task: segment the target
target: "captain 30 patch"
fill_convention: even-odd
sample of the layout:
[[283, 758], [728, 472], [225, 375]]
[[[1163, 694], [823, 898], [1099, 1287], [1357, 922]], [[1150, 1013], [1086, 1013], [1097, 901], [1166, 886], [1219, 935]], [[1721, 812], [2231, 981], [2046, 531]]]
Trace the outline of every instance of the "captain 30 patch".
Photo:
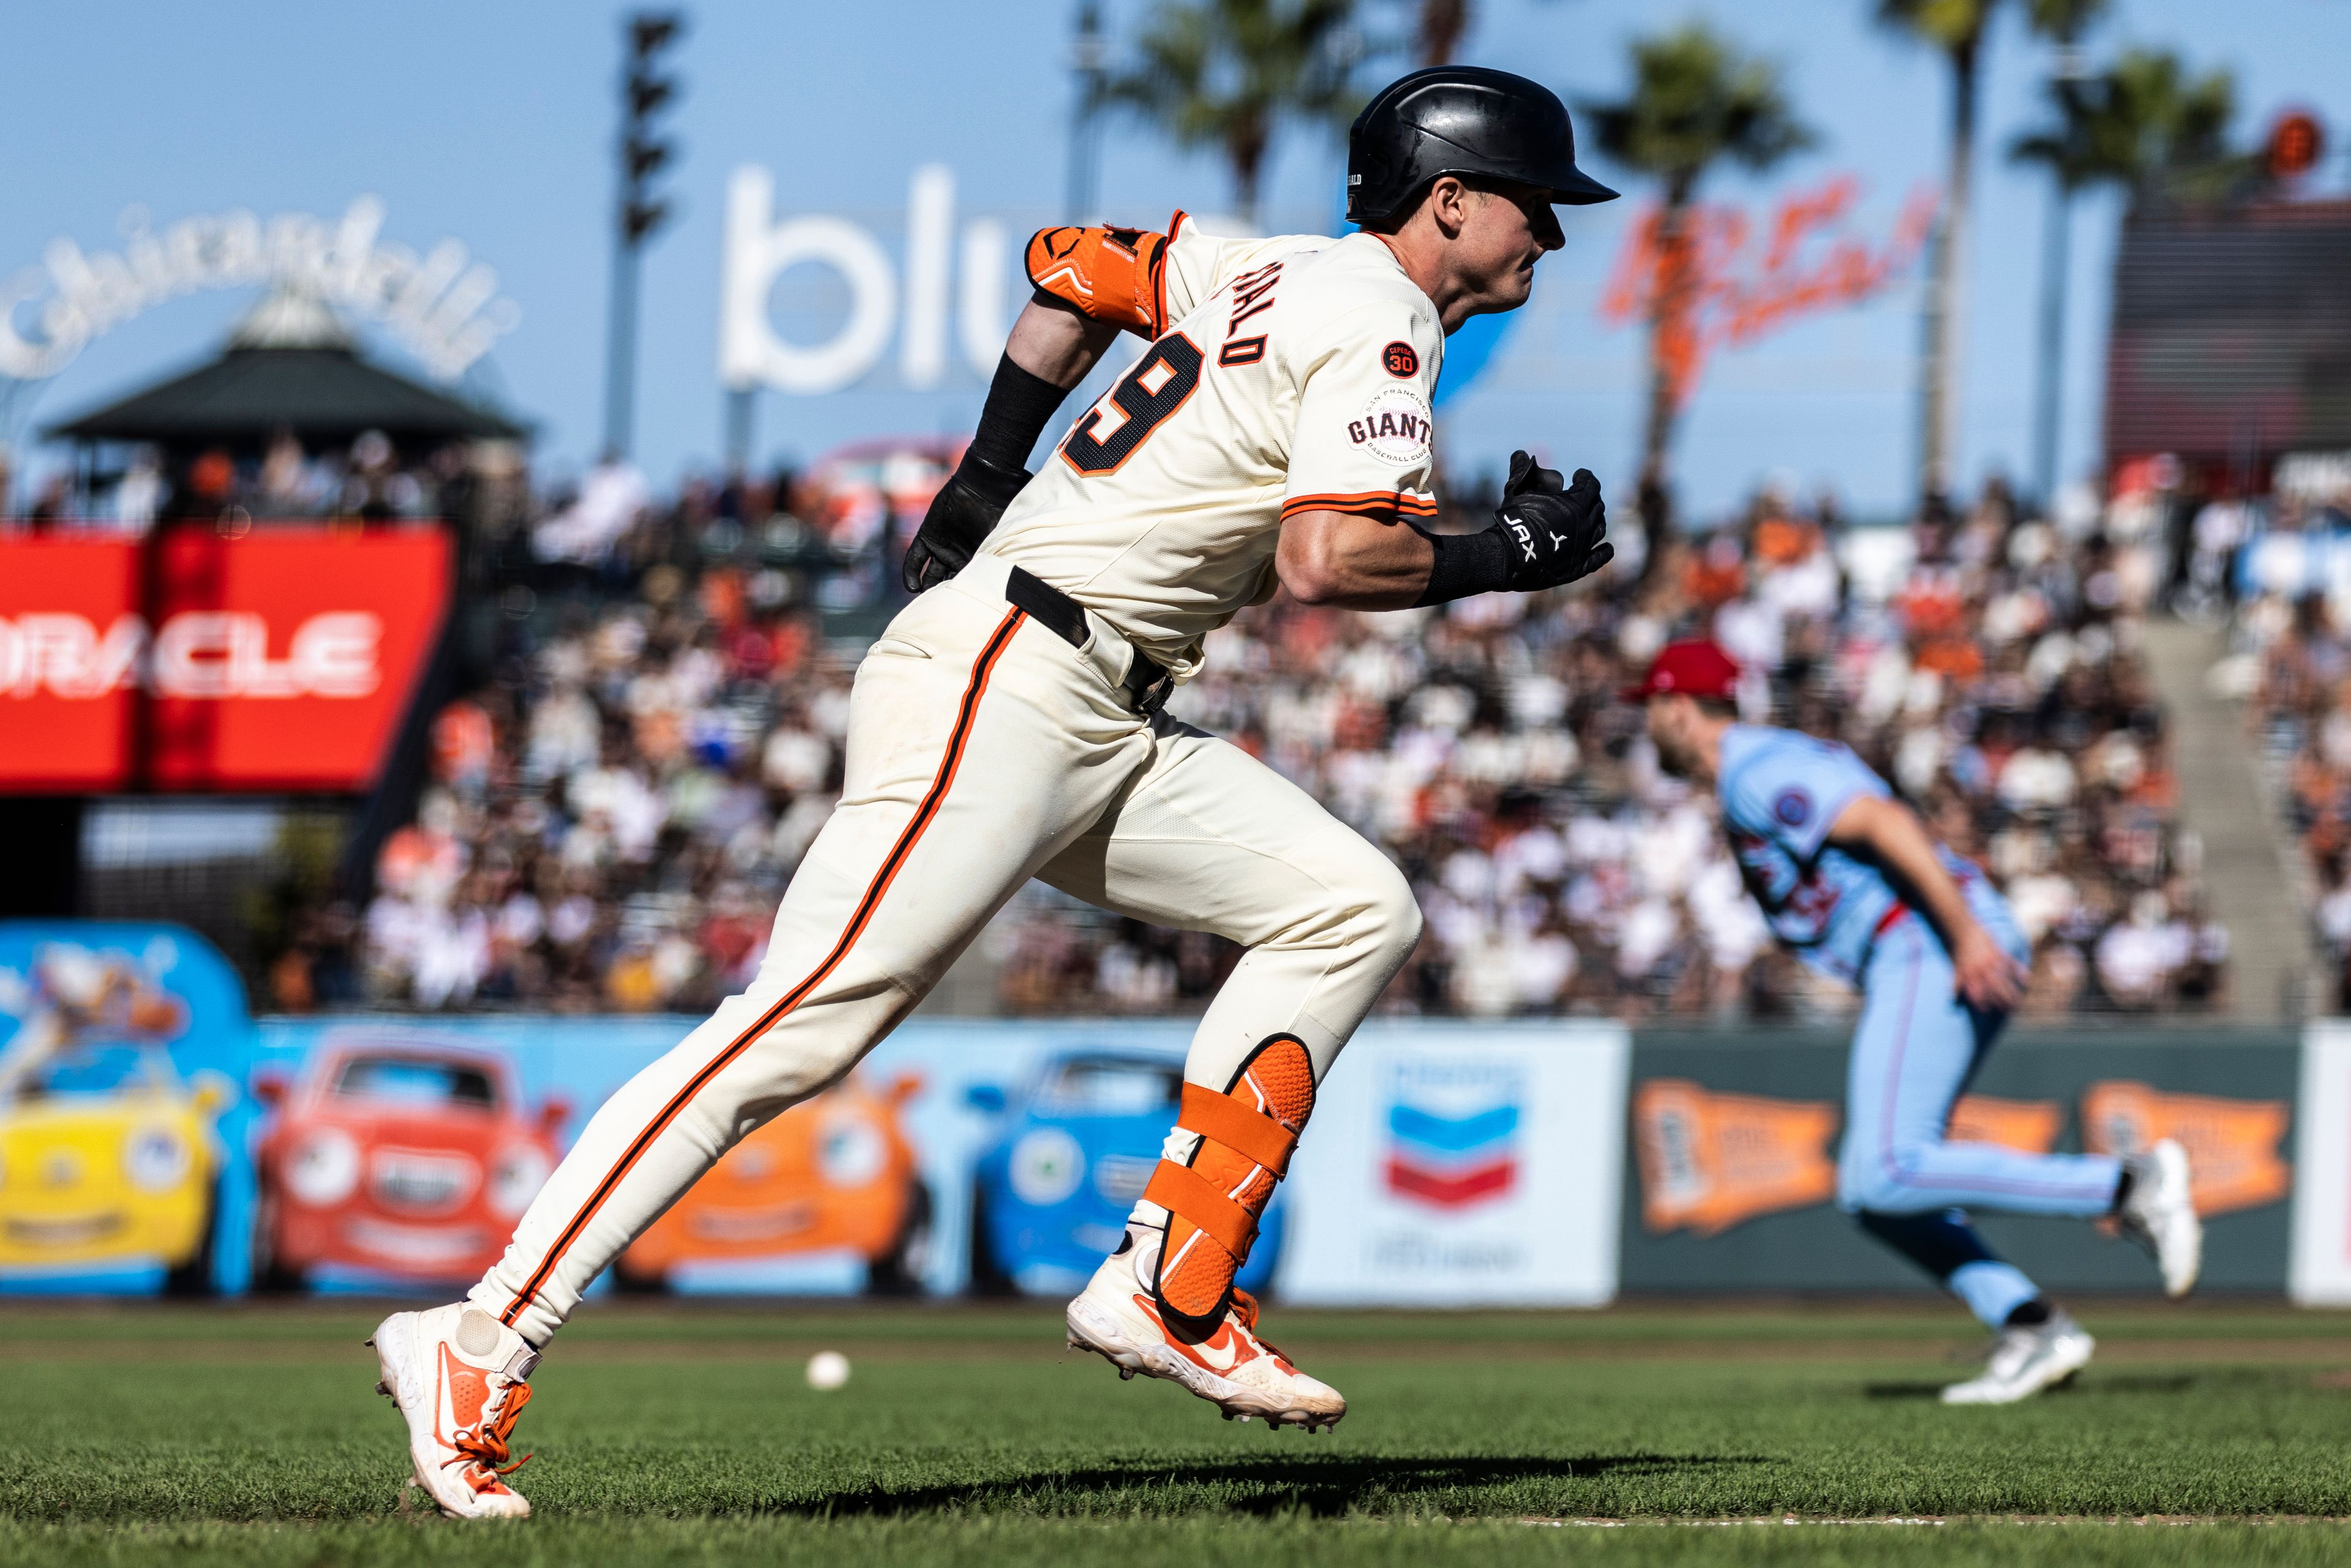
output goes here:
[[1416, 389], [1404, 385], [1384, 387], [1372, 396], [1362, 415], [1349, 423], [1347, 429], [1351, 442], [1384, 462], [1402, 466], [1416, 465], [1427, 461], [1433, 428], [1429, 405]]

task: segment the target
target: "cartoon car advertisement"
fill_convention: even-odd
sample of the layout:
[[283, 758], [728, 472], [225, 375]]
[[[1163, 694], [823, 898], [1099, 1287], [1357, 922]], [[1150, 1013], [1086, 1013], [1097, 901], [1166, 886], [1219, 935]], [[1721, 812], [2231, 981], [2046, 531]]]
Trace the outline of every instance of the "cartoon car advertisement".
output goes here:
[[244, 1021], [235, 980], [219, 956], [190, 934], [153, 926], [44, 926], [0, 925], [0, 1018], [15, 1021], [0, 1048], [0, 1289], [203, 1291], [212, 1290], [225, 1148], [217, 1123], [237, 1098], [233, 1078], [208, 1060], [215, 1052], [233, 1063]]
[[[971, 1287], [981, 1293], [1068, 1294], [1081, 1289], [1104, 1255], [1117, 1247], [1126, 1218], [1160, 1158], [1161, 1145], [1180, 1107], [1182, 1057], [1081, 1049], [1049, 1055], [1017, 1098], [995, 1085], [975, 1084], [967, 1096], [972, 1107], [1001, 1119], [997, 1135], [975, 1166], [971, 1243]], [[1263, 1291], [1280, 1259], [1285, 1206], [1278, 1193], [1261, 1222], [1258, 1239], [1236, 1282], [1246, 1291]]]
[[256, 1149], [261, 1199], [254, 1228], [254, 1283], [262, 1290], [297, 1290], [323, 1276], [356, 1276], [377, 1282], [467, 1281], [487, 1270], [559, 1157], [557, 1136], [570, 1106], [557, 1095], [527, 1106], [506, 1058], [420, 1033], [373, 1027], [329, 1031], [314, 1049], [297, 1082], [266, 1068], [254, 1076], [255, 1096], [276, 1113]]
[[923, 1088], [923, 1075], [906, 1071], [877, 1087], [862, 1072], [853, 1072], [837, 1087], [782, 1113], [736, 1145], [627, 1249], [615, 1268], [616, 1282], [624, 1290], [650, 1291], [677, 1286], [682, 1275], [723, 1276], [730, 1266], [792, 1260], [831, 1260], [862, 1267], [865, 1289], [888, 1295], [916, 1291], [927, 1268], [934, 1215], [930, 1190], [920, 1177], [918, 1154], [903, 1124], [901, 1110]]

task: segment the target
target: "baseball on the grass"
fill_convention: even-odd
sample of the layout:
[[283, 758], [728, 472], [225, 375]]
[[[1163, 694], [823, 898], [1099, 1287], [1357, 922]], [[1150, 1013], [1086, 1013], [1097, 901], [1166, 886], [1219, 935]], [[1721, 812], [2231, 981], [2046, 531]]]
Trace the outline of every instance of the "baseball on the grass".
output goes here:
[[847, 1357], [839, 1352], [824, 1351], [811, 1356], [806, 1369], [806, 1379], [810, 1387], [821, 1391], [838, 1390], [847, 1383], [851, 1375], [851, 1365]]

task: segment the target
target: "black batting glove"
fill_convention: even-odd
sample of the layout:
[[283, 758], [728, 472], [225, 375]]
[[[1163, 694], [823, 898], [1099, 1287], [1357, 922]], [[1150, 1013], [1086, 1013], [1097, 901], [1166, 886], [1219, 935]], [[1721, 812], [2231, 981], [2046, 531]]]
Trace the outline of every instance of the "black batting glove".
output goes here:
[[1577, 469], [1571, 483], [1563, 484], [1559, 472], [1541, 466], [1525, 451], [1514, 452], [1501, 503], [1495, 514], [1509, 549], [1507, 588], [1512, 591], [1533, 591], [1575, 581], [1604, 568], [1614, 558], [1614, 547], [1605, 541], [1605, 512], [1599, 482], [1588, 469]]
[[994, 528], [1005, 509], [1032, 476], [1027, 471], [998, 465], [967, 451], [957, 468], [935, 497], [902, 562], [902, 582], [909, 593], [918, 594], [958, 574]]

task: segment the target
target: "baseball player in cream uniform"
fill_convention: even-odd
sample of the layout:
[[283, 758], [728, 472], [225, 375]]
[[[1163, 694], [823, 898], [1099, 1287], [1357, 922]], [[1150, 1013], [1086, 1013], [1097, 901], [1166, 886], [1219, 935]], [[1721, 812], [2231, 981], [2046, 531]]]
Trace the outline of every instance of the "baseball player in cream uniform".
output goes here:
[[[1134, 1372], [1174, 1379], [1233, 1416], [1310, 1427], [1335, 1423], [1345, 1402], [1257, 1337], [1255, 1303], [1232, 1281], [1311, 1109], [1316, 1085], [1418, 939], [1422, 923], [1405, 880], [1382, 853], [1246, 751], [1166, 716], [1166, 691], [1199, 669], [1205, 635], [1282, 587], [1305, 602], [1381, 610], [1565, 584], [1607, 563], [1599, 484], [1582, 470], [1573, 485], [1519, 453], [1494, 526], [1474, 535], [1432, 535], [1431, 405], [1447, 334], [1471, 315], [1522, 304], [1539, 256], [1563, 242], [1552, 207], [1614, 195], [1576, 169], [1566, 110], [1540, 85], [1500, 72], [1450, 68], [1407, 76], [1375, 97], [1350, 134], [1350, 214], [1365, 230], [1343, 238], [1211, 239], [1176, 217], [1166, 235], [1104, 228], [1045, 230], [1028, 249], [1037, 295], [1015, 326], [971, 449], [927, 517], [905, 563], [916, 597], [872, 646], [855, 677], [842, 798], [789, 884], [755, 981], [605, 1103], [528, 1210], [501, 1260], [462, 1302], [387, 1318], [375, 1333], [381, 1387], [405, 1416], [416, 1479], [445, 1512], [469, 1517], [528, 1513], [502, 1470], [537, 1357], [597, 1275], [737, 1139], [841, 1077], [909, 1013], [1005, 901], [1032, 876], [1126, 916], [1225, 936], [1248, 950], [1198, 1024], [1177, 1122], [1121, 1245], [1068, 1311], [1071, 1341]], [[1020, 467], [1048, 416], [1123, 329], [1150, 345], [1030, 477]]]

